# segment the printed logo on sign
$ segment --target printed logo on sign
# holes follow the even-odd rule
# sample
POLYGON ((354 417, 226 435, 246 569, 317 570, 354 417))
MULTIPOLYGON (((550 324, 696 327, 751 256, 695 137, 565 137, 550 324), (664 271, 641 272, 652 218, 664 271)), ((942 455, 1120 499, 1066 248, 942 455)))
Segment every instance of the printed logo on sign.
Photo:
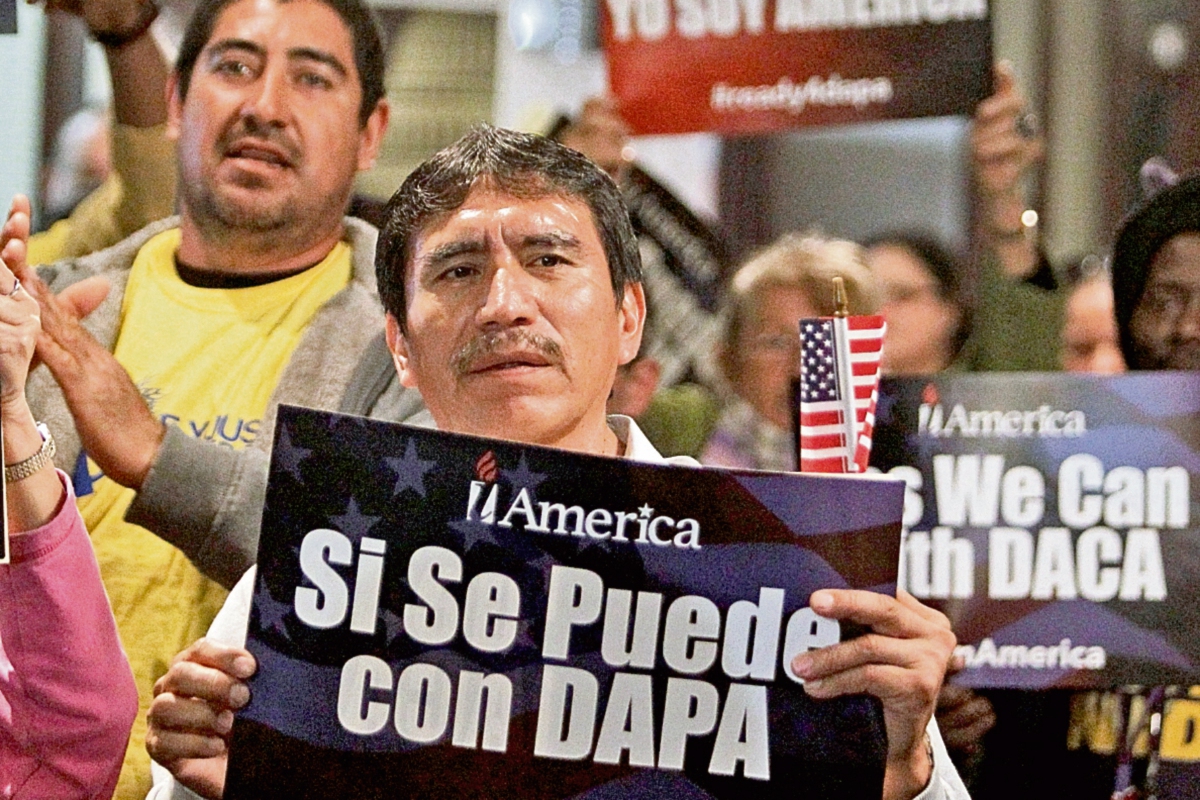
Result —
POLYGON ((887 104, 895 95, 892 83, 887 77, 844 79, 836 73, 827 77, 813 76, 800 84, 785 76, 772 85, 737 86, 719 82, 712 87, 710 94, 710 107, 718 112, 739 111, 765 111, 784 110, 797 115, 809 107, 852 107, 859 109, 875 104, 887 104))
POLYGON ((966 408, 962 403, 953 404, 948 411, 943 404, 936 401, 923 403, 919 406, 918 435, 942 438, 1078 438, 1087 432, 1086 414, 1081 410, 1060 410, 1044 404, 1033 410, 975 410, 966 408))
POLYGON ((1106 664, 1106 652, 1104 647, 1075 645, 1066 637, 1054 646, 997 645, 990 636, 984 639, 977 645, 960 645, 955 648, 955 657, 961 658, 966 669, 975 669, 984 667, 1014 669, 1070 669, 1103 670, 1106 664))
POLYGON ((522 487, 508 503, 504 513, 498 516, 500 486, 483 482, 471 481, 465 520, 509 528, 519 521, 525 531, 583 537, 620 542, 700 549, 700 523, 691 517, 678 520, 668 516, 655 514, 653 508, 644 503, 636 512, 610 510, 599 508, 588 511, 579 506, 568 506, 562 503, 534 502, 527 487, 522 487))

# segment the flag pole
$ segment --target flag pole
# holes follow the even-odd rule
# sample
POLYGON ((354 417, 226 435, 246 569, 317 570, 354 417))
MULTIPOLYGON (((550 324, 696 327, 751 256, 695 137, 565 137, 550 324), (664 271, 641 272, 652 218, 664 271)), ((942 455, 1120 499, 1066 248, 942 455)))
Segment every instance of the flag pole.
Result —
POLYGON ((843 407, 842 413, 846 437, 846 452, 843 457, 847 473, 858 471, 854 456, 858 440, 858 431, 853 380, 853 371, 850 358, 849 328, 847 318, 849 314, 848 301, 843 278, 836 275, 833 279, 834 290, 835 310, 833 323, 835 328, 835 338, 837 349, 837 380, 843 407))

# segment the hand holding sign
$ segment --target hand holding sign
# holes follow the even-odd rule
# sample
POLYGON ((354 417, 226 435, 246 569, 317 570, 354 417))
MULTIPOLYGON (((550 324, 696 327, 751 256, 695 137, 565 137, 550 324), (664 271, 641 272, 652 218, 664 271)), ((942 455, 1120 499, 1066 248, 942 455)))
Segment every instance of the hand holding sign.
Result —
POLYGON ((994 93, 977 106, 973 121, 971 135, 972 160, 978 187, 985 199, 1010 195, 1019 190, 1019 181, 1026 172, 1044 156, 1044 141, 1030 125, 1026 99, 1017 83, 1012 67, 1007 62, 999 62, 994 69, 994 93))
POLYGON ((208 639, 201 639, 175 657, 172 668, 154 685, 155 698, 148 713, 147 749, 153 759, 167 768, 180 783, 205 797, 218 798, 223 796, 228 754, 228 740, 233 724, 233 711, 244 706, 249 701, 249 689, 243 681, 257 669, 253 657, 244 649, 220 644, 208 639))
POLYGON ((793 671, 805 680, 805 689, 812 697, 827 698, 860 693, 872 694, 882 700, 888 739, 888 765, 885 781, 884 798, 912 798, 930 782, 932 764, 925 746, 925 732, 934 711, 941 683, 956 641, 946 616, 925 606, 903 590, 896 599, 872 592, 852 590, 821 590, 812 594, 809 606, 821 616, 868 625, 874 632, 824 649, 810 651, 792 660, 793 671))
POLYGON ((590 97, 584 104, 578 117, 564 128, 557 138, 561 143, 584 154, 609 174, 619 184, 624 180, 634 154, 629 144, 629 128, 618 112, 614 100, 607 97, 590 97))

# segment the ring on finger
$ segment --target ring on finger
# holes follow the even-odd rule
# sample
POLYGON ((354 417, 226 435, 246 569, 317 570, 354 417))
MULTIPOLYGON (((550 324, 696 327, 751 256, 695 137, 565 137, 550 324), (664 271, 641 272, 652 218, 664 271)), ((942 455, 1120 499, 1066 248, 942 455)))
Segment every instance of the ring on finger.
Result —
POLYGON ((14 278, 14 283, 12 287, 8 292, 3 295, 6 297, 12 297, 23 288, 19 280, 19 279, 14 278))

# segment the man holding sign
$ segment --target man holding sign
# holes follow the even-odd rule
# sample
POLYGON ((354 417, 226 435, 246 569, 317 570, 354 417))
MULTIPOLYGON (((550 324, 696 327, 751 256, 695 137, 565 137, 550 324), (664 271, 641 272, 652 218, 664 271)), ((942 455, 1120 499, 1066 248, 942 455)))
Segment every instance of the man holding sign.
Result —
MULTIPOLYGON (((387 339, 403 384, 420 389, 440 429, 645 461, 663 460, 629 419, 606 417, 605 404, 618 366, 633 358, 640 343, 645 310, 638 252, 625 207, 613 182, 582 155, 543 139, 482 126, 416 169, 390 203, 376 259, 381 298, 387 311, 387 339)), ((814 698, 869 692, 881 699, 888 739, 884 797, 966 797, 931 717, 954 639, 945 618, 905 595, 899 600, 871 592, 825 589, 811 595, 810 607, 823 616, 862 624, 873 631, 855 640, 798 656, 790 665, 814 698)), ((254 660, 240 645, 244 638, 253 577, 242 579, 207 638, 187 649, 157 685, 147 748, 175 777, 156 786, 151 798, 186 797, 185 785, 209 797, 223 796, 232 710, 246 705, 254 660)))

